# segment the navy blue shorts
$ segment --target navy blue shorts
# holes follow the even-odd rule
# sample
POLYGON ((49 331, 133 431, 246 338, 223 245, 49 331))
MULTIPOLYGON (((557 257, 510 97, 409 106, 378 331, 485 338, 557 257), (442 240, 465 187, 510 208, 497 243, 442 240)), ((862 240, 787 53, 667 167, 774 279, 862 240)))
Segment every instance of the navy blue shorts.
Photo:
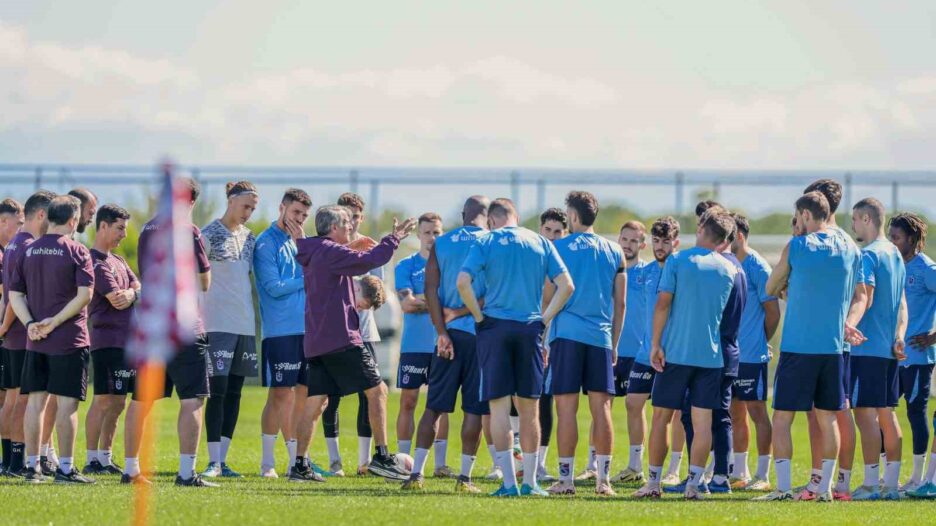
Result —
POLYGON ((470 333, 458 330, 449 330, 448 333, 454 347, 454 358, 449 360, 433 354, 429 374, 426 407, 434 411, 446 413, 454 412, 459 389, 461 390, 462 410, 466 413, 477 415, 489 415, 489 407, 487 402, 481 400, 481 377, 476 345, 476 336, 470 333))
POLYGON ((916 402, 927 402, 928 400, 931 387, 931 379, 934 368, 934 364, 920 364, 920 365, 899 366, 899 380, 900 394, 904 397, 908 404, 912 404, 916 402))
POLYGON ((480 324, 476 324, 478 357, 481 371, 481 400, 487 401, 513 395, 528 398, 539 398, 542 394, 544 382, 543 337, 545 326, 541 321, 525 322, 485 317, 480 324))
POLYGON ((399 360, 399 365, 397 379, 397 388, 402 389, 418 389, 423 385, 428 384, 432 359, 435 353, 401 353, 399 360))
POLYGON ((846 400, 842 378, 844 367, 844 361, 841 354, 806 354, 781 352, 774 380, 774 390, 773 409, 785 411, 809 411, 815 408, 830 411, 838 411, 844 409, 846 400))
POLYGON ((739 363, 739 376, 733 379, 732 394, 733 398, 742 401, 766 401, 767 397, 768 367, 768 363, 739 363))
POLYGON ((851 387, 851 366, 850 368, 851 361, 850 352, 842 352, 843 360, 843 369, 842 380, 846 401, 850 401, 852 392, 851 387))
POLYGON ((555 395, 568 394, 576 394, 582 390, 589 392, 605 392, 609 394, 615 394, 614 376, 611 361, 611 349, 599 347, 580 342, 562 338, 557 338, 550 343, 550 361, 549 370, 546 381, 546 393, 555 395))
POLYGON ((614 378, 615 396, 621 397, 626 395, 628 391, 629 378, 631 370, 635 360, 633 357, 620 357, 619 355, 617 362, 614 366, 613 370, 614 378))
POLYGON ((632 365, 628 379, 627 390, 627 394, 651 394, 657 372, 650 366, 635 361, 632 365))
POLYGON ((304 355, 303 342, 304 335, 300 334, 266 338, 262 340, 261 351, 261 358, 262 386, 267 387, 293 387, 299 383, 300 376, 303 372, 305 359, 304 355))
POLYGON ((898 372, 898 363, 897 359, 866 356, 856 356, 852 355, 850 361, 851 404, 852 408, 874 408, 897 407, 900 395, 898 372))
POLYGON ((688 365, 672 364, 666 364, 663 371, 657 374, 653 384, 651 398, 652 406, 676 410, 681 410, 685 401, 688 396, 689 406, 704 409, 717 409, 723 407, 723 368, 706 368, 688 365))

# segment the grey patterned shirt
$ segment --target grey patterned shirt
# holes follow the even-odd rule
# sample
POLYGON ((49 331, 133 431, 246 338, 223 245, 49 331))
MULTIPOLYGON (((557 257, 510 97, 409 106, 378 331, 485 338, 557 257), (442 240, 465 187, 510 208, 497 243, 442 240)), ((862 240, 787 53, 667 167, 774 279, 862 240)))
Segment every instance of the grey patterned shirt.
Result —
POLYGON ((212 279, 209 291, 203 295, 206 331, 254 336, 256 332, 252 293, 252 281, 251 276, 255 238, 248 228, 240 226, 232 233, 220 220, 216 219, 204 227, 202 231, 211 264, 212 279))

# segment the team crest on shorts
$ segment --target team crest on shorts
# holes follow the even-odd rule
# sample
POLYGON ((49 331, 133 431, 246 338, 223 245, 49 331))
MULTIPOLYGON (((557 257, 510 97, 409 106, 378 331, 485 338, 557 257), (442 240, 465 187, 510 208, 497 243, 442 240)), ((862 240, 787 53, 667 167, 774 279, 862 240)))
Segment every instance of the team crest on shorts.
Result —
POLYGON ((283 375, 281 371, 277 371, 275 375, 275 378, 277 382, 282 382, 283 380, 283 375))
POLYGON ((217 368, 219 371, 224 369, 224 363, 223 359, 218 359, 217 362, 217 368))
POLYGON ((119 379, 115 381, 115 389, 120 390, 122 387, 122 380, 119 380, 119 379))
POLYGON ((410 379, 409 374, 404 374, 403 379, 402 377, 402 381, 405 385, 405 383, 409 383, 410 379))

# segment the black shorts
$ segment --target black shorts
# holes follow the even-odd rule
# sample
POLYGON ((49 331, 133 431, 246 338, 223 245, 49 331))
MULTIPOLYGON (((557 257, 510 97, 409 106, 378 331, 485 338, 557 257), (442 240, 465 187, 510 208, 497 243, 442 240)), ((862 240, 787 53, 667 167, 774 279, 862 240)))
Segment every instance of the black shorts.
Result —
MULTIPOLYGON (((207 398, 210 393, 209 389, 208 362, 208 340, 206 335, 198 334, 194 343, 185 347, 178 352, 168 364, 166 368, 163 398, 171 397, 174 388, 180 400, 199 398, 207 398)), ((135 386, 133 400, 139 400, 139 386, 135 386)))
POLYGON ((32 351, 26 351, 22 379, 21 394, 27 394, 33 392, 46 392, 53 395, 68 397, 84 401, 86 397, 88 382, 88 368, 90 357, 90 350, 86 347, 72 350, 65 354, 50 355, 32 351))
POLYGON ((309 396, 333 395, 344 396, 364 391, 379 385, 382 381, 375 357, 372 351, 365 347, 350 346, 342 350, 313 358, 307 360, 308 368, 307 388, 309 396))
POLYGON ((3 364, 2 387, 5 389, 18 389, 22 384, 22 374, 26 351, 24 350, 11 350, 4 348, 2 354, 3 364))
POLYGON ((233 375, 247 377, 256 377, 258 373, 258 360, 255 337, 251 335, 243 335, 220 332, 211 332, 207 333, 210 355, 209 363, 210 367, 209 372, 210 377, 233 375))
POLYGON ((101 348, 91 352, 91 359, 93 370, 93 379, 94 395, 125 395, 133 392, 137 370, 127 364, 125 358, 125 350, 121 348, 101 348))

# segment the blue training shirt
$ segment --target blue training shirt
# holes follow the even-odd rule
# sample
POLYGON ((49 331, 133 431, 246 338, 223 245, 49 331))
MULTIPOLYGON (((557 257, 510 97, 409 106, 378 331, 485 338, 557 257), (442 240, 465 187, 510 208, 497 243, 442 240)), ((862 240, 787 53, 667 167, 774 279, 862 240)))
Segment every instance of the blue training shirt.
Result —
POLYGON ((648 263, 640 259, 636 264, 627 269, 627 288, 626 307, 624 323, 618 345, 618 356, 628 358, 635 358, 641 347, 648 313, 644 295, 644 270, 648 263))
MULTIPOLYGON (((436 336, 428 311, 420 313, 404 313, 400 353, 434 353, 436 336)), ((426 260, 417 252, 399 261, 395 269, 395 287, 398 292, 407 289, 411 290, 414 295, 423 295, 425 291, 425 272, 426 260)))
POLYGON ((635 358, 635 362, 650 366, 650 354, 652 343, 653 319, 655 307, 659 290, 659 284, 663 267, 658 262, 654 261, 646 265, 642 274, 643 284, 644 282, 642 297, 646 313, 641 346, 635 358))
POLYGON ((569 300, 551 324, 549 341, 561 338, 608 349, 612 348, 613 289, 615 280, 624 259, 623 253, 619 246, 593 233, 575 233, 554 242, 558 254, 568 269, 576 288, 569 300))
POLYGON ((541 305, 544 280, 552 280, 567 270, 550 241, 538 234, 520 226, 509 226, 492 231, 470 248, 468 255, 461 269, 472 276, 473 280, 483 279, 486 291, 483 314, 494 318, 525 322, 542 321, 541 305))
POLYGON ((772 301, 777 301, 776 297, 767 294, 766 285, 772 270, 769 264, 760 254, 753 250, 749 250, 748 256, 741 262, 747 281, 747 297, 744 307, 739 335, 740 357, 740 363, 765 363, 769 361, 768 346, 765 330, 765 310, 763 304, 772 301))
POLYGON ((843 350, 845 321, 852 298, 861 263, 860 253, 856 245, 840 233, 833 230, 793 237, 789 243, 788 258, 791 269, 781 345, 781 352, 808 354, 841 354, 843 350))
POLYGON ((741 264, 733 253, 725 252, 721 254, 734 266, 736 273, 733 279, 733 286, 724 309, 720 325, 720 340, 722 351, 725 376, 737 377, 740 359, 739 336, 742 317, 747 298, 747 279, 741 264))
MULTIPOLYGON (((435 242, 434 249, 440 273, 440 278, 438 294, 443 308, 458 309, 465 306, 458 292, 457 285, 457 277, 470 249, 488 231, 473 225, 468 225, 457 228, 438 237, 435 242)), ((475 335, 475 322, 470 314, 451 321, 446 325, 447 329, 464 331, 475 335)), ((480 300, 484 295, 484 279, 474 278, 472 285, 476 295, 480 300)))
POLYGON ((885 239, 877 239, 862 249, 862 276, 866 285, 874 287, 871 305, 858 324, 858 328, 868 340, 862 344, 851 348, 852 356, 868 356, 884 358, 893 358, 893 345, 896 335, 896 328, 901 299, 903 295, 906 275, 904 262, 897 247, 885 239))
POLYGON ((712 250, 696 246, 673 255, 668 258, 664 266, 659 286, 661 292, 673 293, 673 304, 660 342, 666 354, 666 363, 711 368, 723 368, 724 364, 722 355, 720 326, 724 310, 732 290, 737 269, 725 256, 712 250))
MULTIPOLYGON (((936 325, 936 263, 925 254, 919 253, 906 266, 906 281, 905 290, 908 312, 908 326, 906 340, 915 335, 930 333, 936 325)), ((906 366, 913 365, 932 364, 936 363, 936 344, 925 348, 913 347, 908 340, 906 348, 907 359, 900 364, 906 366)))
POLYGON ((262 336, 264 338, 304 334, 305 294, 302 267, 296 260, 297 246, 293 239, 274 223, 257 237, 253 257, 253 270, 255 278, 261 316, 262 336))

